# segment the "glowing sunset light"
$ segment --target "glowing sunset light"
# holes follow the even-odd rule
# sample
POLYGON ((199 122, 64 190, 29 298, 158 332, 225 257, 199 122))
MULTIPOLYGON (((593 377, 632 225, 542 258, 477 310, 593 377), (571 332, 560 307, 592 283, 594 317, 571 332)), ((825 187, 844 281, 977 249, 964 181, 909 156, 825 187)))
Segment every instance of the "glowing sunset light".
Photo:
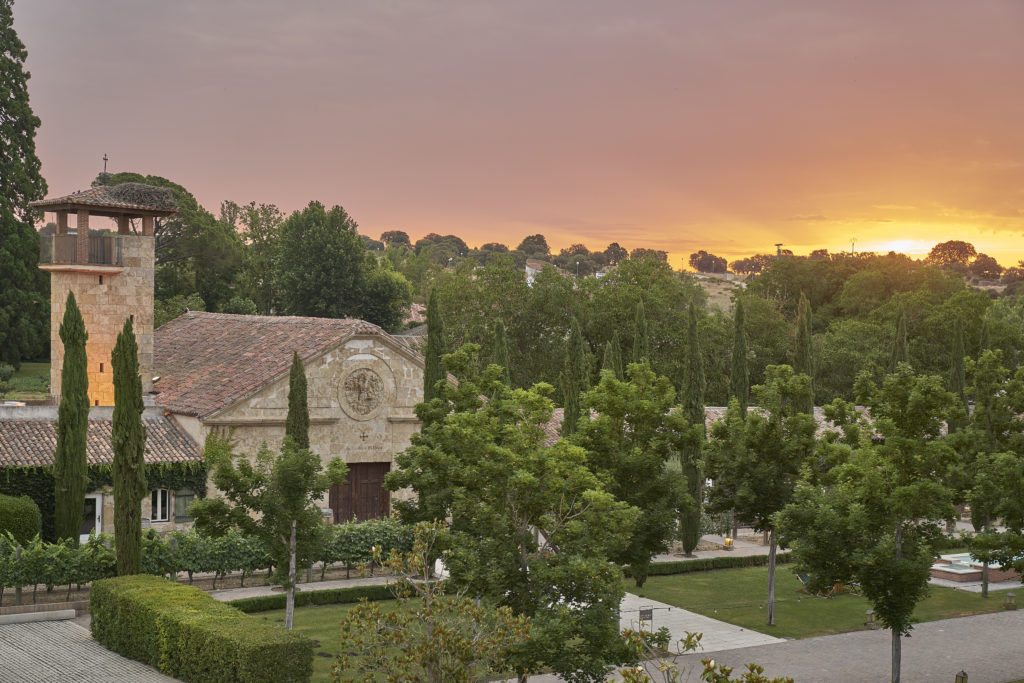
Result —
POLYGON ((578 242, 599 250, 611 243, 669 251, 677 268, 698 248, 732 259, 784 246, 799 254, 823 247, 835 251, 897 250, 920 258, 937 242, 963 238, 1007 267, 1024 257, 1024 89, 1015 88, 1024 59, 1024 4, 1018 0, 959 2, 867 0, 855 3, 785 0, 769 3, 570 2, 455 0, 438 4, 289 2, 237 3, 16 0, 15 27, 27 48, 31 105, 42 122, 35 142, 52 195, 87 187, 109 154, 112 170, 154 174, 179 182, 215 214, 222 201, 272 203, 289 213, 314 200, 344 206, 371 238, 387 230, 405 230, 414 241, 428 232, 458 235, 472 245, 498 241, 513 248, 527 235, 542 233, 555 250, 578 242))

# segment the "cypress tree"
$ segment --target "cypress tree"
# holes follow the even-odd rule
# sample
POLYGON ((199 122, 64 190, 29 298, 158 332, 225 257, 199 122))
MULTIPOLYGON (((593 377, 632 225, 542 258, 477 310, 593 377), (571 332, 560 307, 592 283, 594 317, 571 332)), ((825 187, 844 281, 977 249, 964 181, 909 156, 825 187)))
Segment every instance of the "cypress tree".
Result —
POLYGON ((12 0, 0 0, 0 89, 4 96, 0 100, 0 361, 18 366, 21 360, 39 355, 49 339, 49 275, 37 267, 39 256, 39 235, 33 228, 29 202, 45 197, 46 183, 40 173, 40 161, 36 153, 34 139, 40 122, 31 109, 27 84, 29 76, 24 67, 27 51, 14 30, 12 0))
POLYGON ((991 348, 991 336, 990 321, 987 315, 983 319, 979 345, 978 356, 979 358, 983 352, 991 348))
POLYGON ((897 314, 895 336, 889 362, 888 368, 889 372, 894 372, 897 366, 900 362, 909 363, 908 357, 907 344, 907 323, 906 314, 904 306, 900 304, 897 314))
POLYGON ((650 344, 647 320, 643 300, 638 300, 636 308, 636 314, 634 322, 633 337, 632 362, 637 363, 650 362, 650 344))
MULTIPOLYGON (((964 344, 963 327, 958 317, 954 322, 949 389, 964 408, 966 414, 968 407, 965 391, 966 380, 964 358, 966 353, 964 344)), ((951 417, 948 421, 948 428, 950 433, 957 431, 963 426, 962 421, 951 417)))
POLYGON ((141 418, 144 409, 139 371, 137 342, 129 319, 126 319, 112 353, 112 363, 115 401, 111 439, 114 456, 112 469, 114 493, 115 518, 114 522, 117 570, 119 576, 139 573, 141 562, 141 503, 148 490, 145 474, 144 450, 147 432, 141 418))
POLYGON ((423 401, 427 402, 439 396, 435 385, 446 376, 441 361, 445 349, 443 324, 441 318, 438 305, 436 291, 432 291, 428 300, 427 315, 427 342, 425 352, 424 386, 423 401))
POLYGON ((563 395, 564 414, 561 432, 563 436, 567 436, 575 432, 580 415, 580 394, 589 389, 589 361, 586 345, 578 319, 574 316, 571 322, 570 331, 565 359, 565 369, 559 377, 563 395))
POLYGON ((621 344, 617 328, 613 333, 612 339, 606 344, 602 364, 602 369, 612 371, 616 378, 621 381, 624 379, 624 372, 622 359, 621 344))
POLYGON ((58 413, 56 449, 54 459, 55 496, 54 526, 56 539, 72 539, 77 546, 83 515, 85 495, 88 482, 86 450, 89 408, 86 343, 88 336, 84 322, 73 293, 69 291, 63 320, 58 331, 64 350, 61 381, 61 400, 58 413))
POLYGON ((503 379, 506 385, 510 385, 510 354, 507 337, 506 329, 504 323, 500 319, 495 323, 494 338, 494 347, 492 357, 492 363, 501 366, 504 370, 503 375, 503 379))
POLYGON ((815 372, 812 351, 811 310, 809 302, 805 295, 801 293, 798 306, 797 325, 797 335, 794 368, 797 372, 807 375, 810 379, 811 393, 808 404, 801 406, 801 412, 813 414, 814 400, 814 378, 815 372))
POLYGON ((745 416, 749 403, 749 371, 747 353, 747 346, 745 334, 745 317, 742 299, 736 301, 734 316, 734 337, 730 373, 730 398, 736 399, 744 416, 745 416))
POLYGON ((288 411, 286 419, 286 437, 291 437, 296 447, 300 449, 309 449, 309 419, 307 381, 302 361, 297 352, 293 350, 293 360, 290 368, 288 402, 288 411))
POLYGON ((690 556, 701 538, 700 520, 701 516, 702 482, 699 465, 706 438, 704 398, 706 387, 706 381, 698 335, 696 303, 689 306, 688 345, 682 394, 683 415, 692 428, 692 437, 680 451, 680 462, 686 481, 689 498, 681 505, 680 526, 680 536, 685 554, 690 556))

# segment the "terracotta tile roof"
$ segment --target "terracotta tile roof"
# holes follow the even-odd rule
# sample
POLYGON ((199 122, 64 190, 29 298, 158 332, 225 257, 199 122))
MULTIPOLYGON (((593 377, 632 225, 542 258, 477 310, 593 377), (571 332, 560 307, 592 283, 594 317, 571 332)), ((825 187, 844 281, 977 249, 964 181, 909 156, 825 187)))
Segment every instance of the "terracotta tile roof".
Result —
POLYGON ((253 316, 198 312, 188 312, 157 329, 154 338, 154 375, 160 378, 154 385, 156 403, 173 412, 205 418, 248 396, 289 371, 293 349, 305 361, 357 335, 372 335, 384 337, 411 353, 416 353, 407 343, 389 335, 376 325, 360 320, 273 316, 253 316))
POLYGON ((123 210, 135 210, 163 215, 172 215, 177 213, 177 206, 170 192, 161 188, 135 183, 124 183, 117 185, 98 186, 76 192, 69 195, 30 202, 30 207, 51 210, 57 207, 72 205, 123 210), (150 196, 147 202, 131 201, 131 196, 150 196), (139 186, 144 189, 134 195, 130 193, 131 188, 139 186))
MULTIPOLYGON (((0 420, 0 467, 52 466, 56 445, 56 418, 38 418, 24 419, 15 418, 0 420)), ((147 429, 145 459, 146 463, 159 463, 203 461, 201 449, 171 418, 162 416, 144 416, 143 421, 147 429)), ((113 451, 111 445, 112 420, 108 418, 90 418, 87 436, 87 457, 90 465, 113 464, 113 451)))

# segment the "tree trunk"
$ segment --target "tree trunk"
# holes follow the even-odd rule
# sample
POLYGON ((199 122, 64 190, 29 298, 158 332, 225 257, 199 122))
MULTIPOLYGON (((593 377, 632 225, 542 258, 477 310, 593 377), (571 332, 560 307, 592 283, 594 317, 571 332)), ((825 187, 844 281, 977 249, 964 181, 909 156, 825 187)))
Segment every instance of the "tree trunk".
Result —
POLYGON ((901 653, 901 637, 898 631, 894 629, 892 632, 892 666, 891 679, 892 683, 900 683, 901 653))
POLYGON ((292 630, 294 617, 296 573, 296 529, 297 521, 293 520, 291 526, 291 530, 289 546, 290 551, 289 562, 289 571, 288 578, 289 584, 287 589, 285 626, 287 630, 292 630))
MULTIPOLYGON (((989 565, 987 561, 984 561, 982 569, 982 598, 988 598, 989 588, 989 565)), ((983 526, 983 531, 987 532, 989 530, 990 522, 989 518, 986 516, 984 525, 983 526)))
MULTIPOLYGON (((23 605, 22 587, 21 585, 15 586, 15 591, 16 605, 23 605)), ((16 550, 16 563, 20 569, 21 564, 22 548, 21 546, 18 546, 16 550)))
POLYGON ((735 541, 738 535, 738 521, 735 510, 734 508, 731 512, 732 524, 732 536, 735 546, 735 541))
POLYGON ((770 541, 768 558, 769 576, 769 586, 767 610, 767 625, 774 625, 774 607, 775 585, 776 555, 777 544, 774 529, 772 529, 769 536, 770 541))

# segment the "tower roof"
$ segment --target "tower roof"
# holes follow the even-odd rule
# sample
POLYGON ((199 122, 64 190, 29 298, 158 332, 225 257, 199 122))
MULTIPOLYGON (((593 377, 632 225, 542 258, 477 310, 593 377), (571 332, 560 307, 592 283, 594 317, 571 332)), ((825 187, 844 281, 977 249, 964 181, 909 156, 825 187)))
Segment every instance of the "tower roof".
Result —
POLYGON ((147 216, 170 216, 177 213, 177 205, 170 190, 141 183, 122 183, 117 185, 103 185, 76 192, 69 195, 30 202, 30 207, 47 211, 67 211, 76 212, 81 208, 93 215, 114 217, 124 215, 147 216))

